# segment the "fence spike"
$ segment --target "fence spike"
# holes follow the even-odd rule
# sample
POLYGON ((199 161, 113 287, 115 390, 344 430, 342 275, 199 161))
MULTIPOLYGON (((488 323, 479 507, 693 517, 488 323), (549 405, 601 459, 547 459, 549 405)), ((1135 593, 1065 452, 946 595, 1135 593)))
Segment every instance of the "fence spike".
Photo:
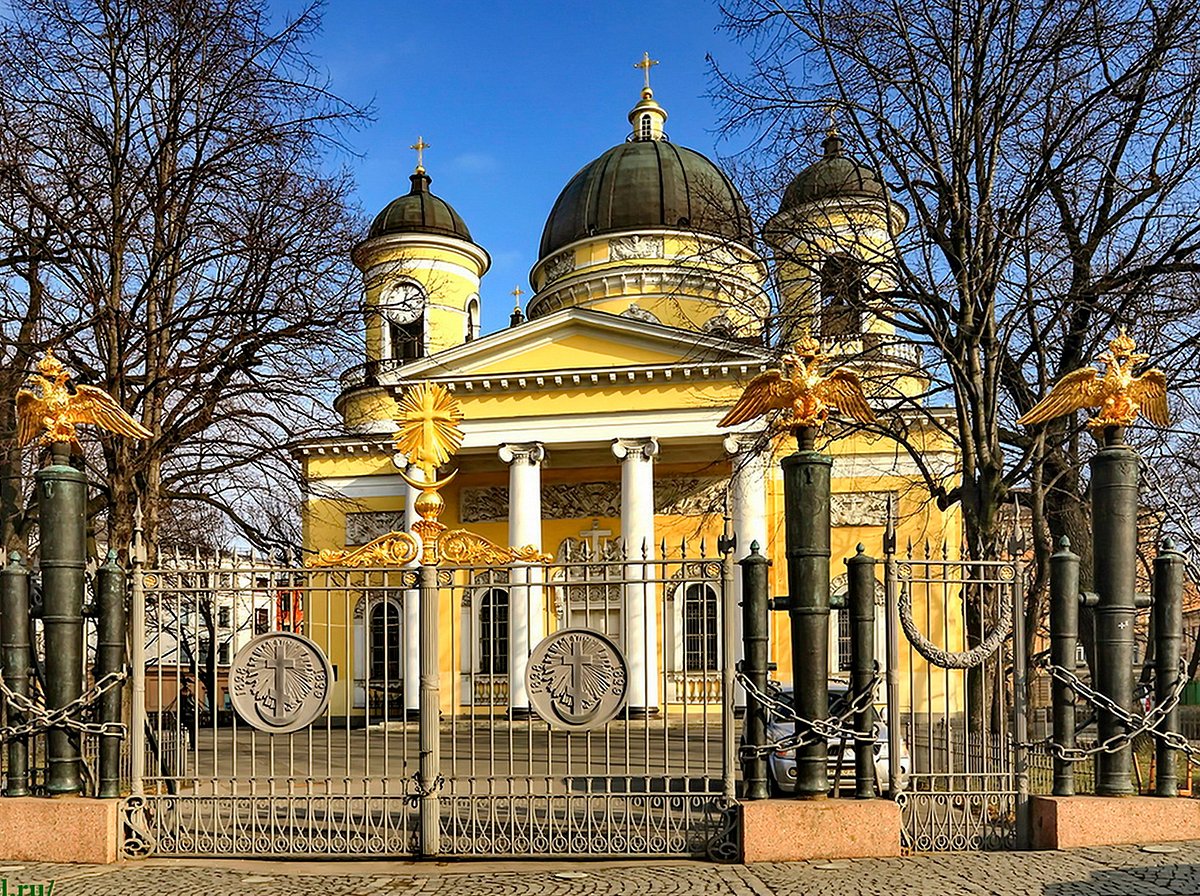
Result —
POLYGON ((707 556, 706 549, 706 538, 702 536, 700 543, 700 558, 702 559, 707 556))

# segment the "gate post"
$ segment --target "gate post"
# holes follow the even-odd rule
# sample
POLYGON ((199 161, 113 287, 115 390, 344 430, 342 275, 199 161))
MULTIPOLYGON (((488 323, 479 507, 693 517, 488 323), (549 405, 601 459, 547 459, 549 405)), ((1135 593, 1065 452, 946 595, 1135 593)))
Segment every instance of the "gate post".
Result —
MULTIPOLYGON (((1184 557, 1175 547, 1174 541, 1168 538, 1163 543, 1154 561, 1152 610, 1155 635, 1155 661, 1156 673, 1155 706, 1162 706, 1175 689, 1180 672, 1180 657, 1182 637, 1182 606, 1184 579, 1184 557)), ((1166 735, 1179 733, 1179 711, 1177 707, 1164 715, 1156 729, 1160 736, 1156 740, 1156 796, 1172 797, 1178 795, 1176 765, 1176 752, 1166 739, 1166 735)))
MULTIPOLYGON (((1133 701, 1133 675, 1138 499, 1138 456, 1124 441, 1122 427, 1112 426, 1104 430, 1105 445, 1092 457, 1093 534, 1094 578, 1098 601, 1095 610, 1096 690, 1124 709, 1131 709, 1133 701)), ((1096 791, 1098 795, 1113 796, 1132 794, 1132 745, 1127 743, 1114 752, 1101 752, 1097 758, 1096 791)), ((1098 740, 1102 743, 1125 732, 1125 725, 1113 713, 1098 708, 1098 740)))
MULTIPOLYGON (((1059 550, 1049 558, 1051 664, 1071 671, 1075 668, 1078 637, 1080 595, 1079 584, 1079 556, 1070 551, 1070 540, 1064 536, 1059 540, 1059 550)), ((1054 677, 1051 684, 1053 743, 1060 748, 1070 750, 1075 747, 1076 711, 1076 694, 1069 684, 1054 677)), ((1073 764, 1056 754, 1053 758, 1053 796, 1073 796, 1075 792, 1073 764)))
MULTIPOLYGON (((797 715, 808 720, 824 720, 828 715, 828 646, 830 603, 830 481, 832 457, 814 449, 816 427, 802 426, 796 429, 799 451, 782 459, 784 486, 786 553, 788 564, 788 605, 791 627, 794 708, 797 715)), ((828 793, 828 744, 823 736, 796 748, 796 795, 803 799, 824 799, 828 793)))
MULTIPOLYGON (((116 551, 110 549, 105 563, 97 572, 98 615, 95 677, 98 682, 109 675, 120 673, 124 666, 126 646, 125 623, 125 576, 123 568, 118 564, 116 551)), ((98 770, 99 786, 97 795, 102 798, 120 797, 120 754, 122 734, 106 732, 100 736, 98 770)), ((108 727, 121 723, 123 686, 118 683, 107 690, 100 698, 100 721, 108 727)))
POLYGON ((896 535, 893 518, 893 499, 889 496, 887 503, 886 524, 884 537, 885 599, 886 684, 886 696, 889 758, 889 777, 888 796, 895 801, 900 794, 899 779, 901 764, 899 650, 899 625, 897 572, 895 555, 896 547, 896 535))
MULTIPOLYGON (((10 554, 10 562, 3 570, 3 583, 0 589, 0 639, 3 645, 3 673, 5 683, 10 690, 23 697, 28 697, 33 666, 31 652, 29 609, 29 575, 18 552, 10 554)), ((30 793, 28 773, 28 737, 13 737, 8 744, 8 762, 4 794, 9 797, 26 796, 30 793)), ((17 726, 26 721, 25 714, 8 702, 8 726, 17 726)))
POLYGON ((420 648, 419 725, 419 810, 421 855, 433 856, 440 854, 440 808, 438 792, 440 784, 440 719, 438 627, 439 600, 437 567, 424 563, 419 569, 420 648))
MULTIPOLYGON (((759 543, 755 541, 750 544, 750 553, 738 562, 741 578, 744 654, 741 671, 760 693, 765 693, 769 668, 769 593, 768 572, 771 561, 759 553, 759 543)), ((745 783, 745 799, 760 800, 769 797, 767 759, 755 753, 747 753, 743 759, 743 776, 745 783)), ((746 701, 744 720, 744 744, 749 747, 760 747, 765 744, 769 710, 761 701, 751 696, 746 701)))
MULTIPOLYGON (((131 793, 135 796, 143 796, 146 752, 146 730, 147 726, 145 684, 146 607, 142 569, 145 562, 141 504, 135 506, 133 540, 130 550, 131 578, 128 633, 131 686, 130 750, 131 754, 131 793)), ((155 774, 162 774, 160 767, 155 774)))
MULTIPOLYGON (((43 619, 46 653, 46 709, 52 711, 67 706, 82 694, 83 630, 82 611, 86 554, 85 533, 86 476, 70 464, 70 442, 53 442, 50 464, 36 473, 40 533, 40 564, 43 584, 43 619)), ((52 795, 78 794, 82 788, 80 769, 80 736, 64 725, 52 726, 47 733, 47 761, 46 790, 52 795)))
MULTIPOLYGON (((873 731, 875 722, 874 689, 875 665, 874 654, 875 632, 875 558, 865 554, 864 546, 859 543, 855 556, 844 561, 848 571, 848 596, 846 612, 850 613, 851 696, 857 701, 865 691, 872 690, 872 697, 854 716, 854 729, 860 733, 873 731)), ((874 761, 874 742, 860 739, 855 742, 855 793, 857 799, 871 799, 877 796, 874 761)))

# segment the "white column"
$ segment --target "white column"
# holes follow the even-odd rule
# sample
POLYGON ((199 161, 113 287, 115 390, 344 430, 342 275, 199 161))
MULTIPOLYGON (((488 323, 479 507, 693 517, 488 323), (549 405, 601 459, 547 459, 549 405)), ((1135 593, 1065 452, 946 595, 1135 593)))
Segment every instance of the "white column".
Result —
MULTIPOLYGON (((769 447, 759 434, 731 435, 724 440, 724 447, 731 456, 730 513, 736 544, 734 558, 736 562, 749 555, 751 544, 757 541, 760 554, 767 555, 767 520, 766 505, 769 447)), ((734 605, 738 610, 734 623, 736 633, 735 644, 726 646, 723 658, 739 662, 744 658, 741 570, 736 569, 733 580, 734 605)), ((736 691, 735 701, 738 706, 745 706, 745 692, 740 686, 736 691)))
MULTIPOLYGON (((403 693, 407 718, 417 718, 419 713, 420 649, 420 616, 419 593, 418 589, 408 589, 403 592, 403 608, 404 614, 402 632, 404 648, 403 667, 403 693)), ((415 504, 421 490, 406 484, 405 517, 405 531, 411 533, 414 525, 420 518, 415 509, 415 504)), ((406 471, 413 480, 424 481, 423 471, 415 465, 408 465, 406 471)), ((415 568, 420 562, 418 558, 410 565, 415 568)))
POLYGON ((660 665, 657 614, 657 589, 653 581, 656 568, 636 561, 653 560, 655 549, 654 458, 659 452, 659 445, 654 438, 618 439, 611 445, 614 455, 621 460, 621 533, 626 559, 623 615, 624 650, 629 668, 629 707, 636 712, 657 712, 659 705, 659 685, 660 665))
MULTIPOLYGON (((529 715, 530 707, 525 680, 528 658, 532 650, 545 636, 543 597, 540 567, 523 563, 512 563, 509 572, 510 579, 508 623, 508 642, 509 708, 510 716, 520 717, 529 715)), ((507 443, 499 447, 499 458, 509 466, 509 512, 508 545, 514 547, 532 546, 540 550, 542 545, 541 482, 541 465, 547 455, 541 442, 507 443)))

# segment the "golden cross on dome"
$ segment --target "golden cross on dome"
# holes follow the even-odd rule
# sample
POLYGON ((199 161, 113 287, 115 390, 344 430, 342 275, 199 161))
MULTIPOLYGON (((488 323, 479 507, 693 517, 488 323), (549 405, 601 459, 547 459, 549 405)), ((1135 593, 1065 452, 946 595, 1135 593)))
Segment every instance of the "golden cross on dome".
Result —
POLYGON ((644 90, 650 90, 650 71, 651 67, 661 64, 656 60, 651 60, 649 52, 644 52, 643 59, 639 62, 634 64, 635 68, 642 69, 644 74, 644 90))
POLYGON ((417 151, 418 157, 416 169, 417 173, 424 173, 423 158, 423 151, 428 148, 431 148, 431 145, 424 142, 423 137, 418 136, 418 141, 409 147, 417 151))
POLYGON ((525 293, 518 285, 510 294, 514 296, 514 310, 520 310, 520 302, 521 296, 525 294, 525 293))
POLYGON ((840 136, 837 119, 838 105, 836 101, 830 100, 826 105, 827 124, 826 133, 827 136, 840 136))

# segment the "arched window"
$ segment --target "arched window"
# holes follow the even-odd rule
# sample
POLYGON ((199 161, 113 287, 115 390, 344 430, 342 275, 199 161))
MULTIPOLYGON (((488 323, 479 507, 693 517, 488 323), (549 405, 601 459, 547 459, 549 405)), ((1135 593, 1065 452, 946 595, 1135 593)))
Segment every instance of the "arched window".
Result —
POLYGON ((508 628, 509 594, 505 589, 493 588, 486 591, 480 599, 479 610, 479 630, 480 662, 478 671, 482 674, 507 674, 509 649, 508 642, 509 632, 508 628))
POLYGON ((718 601, 716 592, 710 585, 692 584, 687 586, 684 592, 683 620, 684 626, 684 671, 717 670, 719 645, 718 632, 718 601))
POLYGON ((401 639, 401 609, 390 601, 379 601, 371 610, 369 621, 369 675, 371 682, 398 684, 402 678, 403 663, 401 639))
POLYGON ((467 315, 466 326, 465 341, 469 342, 478 338, 480 334, 480 308, 478 298, 472 297, 468 302, 466 310, 467 315))
POLYGON ((652 119, 650 114, 642 114, 640 121, 640 138, 643 140, 650 140, 653 134, 652 127, 652 119))
POLYGON ((829 257, 821 268, 821 335, 827 338, 859 335, 862 331, 863 296, 863 274, 861 261, 848 255, 840 254, 829 257))

